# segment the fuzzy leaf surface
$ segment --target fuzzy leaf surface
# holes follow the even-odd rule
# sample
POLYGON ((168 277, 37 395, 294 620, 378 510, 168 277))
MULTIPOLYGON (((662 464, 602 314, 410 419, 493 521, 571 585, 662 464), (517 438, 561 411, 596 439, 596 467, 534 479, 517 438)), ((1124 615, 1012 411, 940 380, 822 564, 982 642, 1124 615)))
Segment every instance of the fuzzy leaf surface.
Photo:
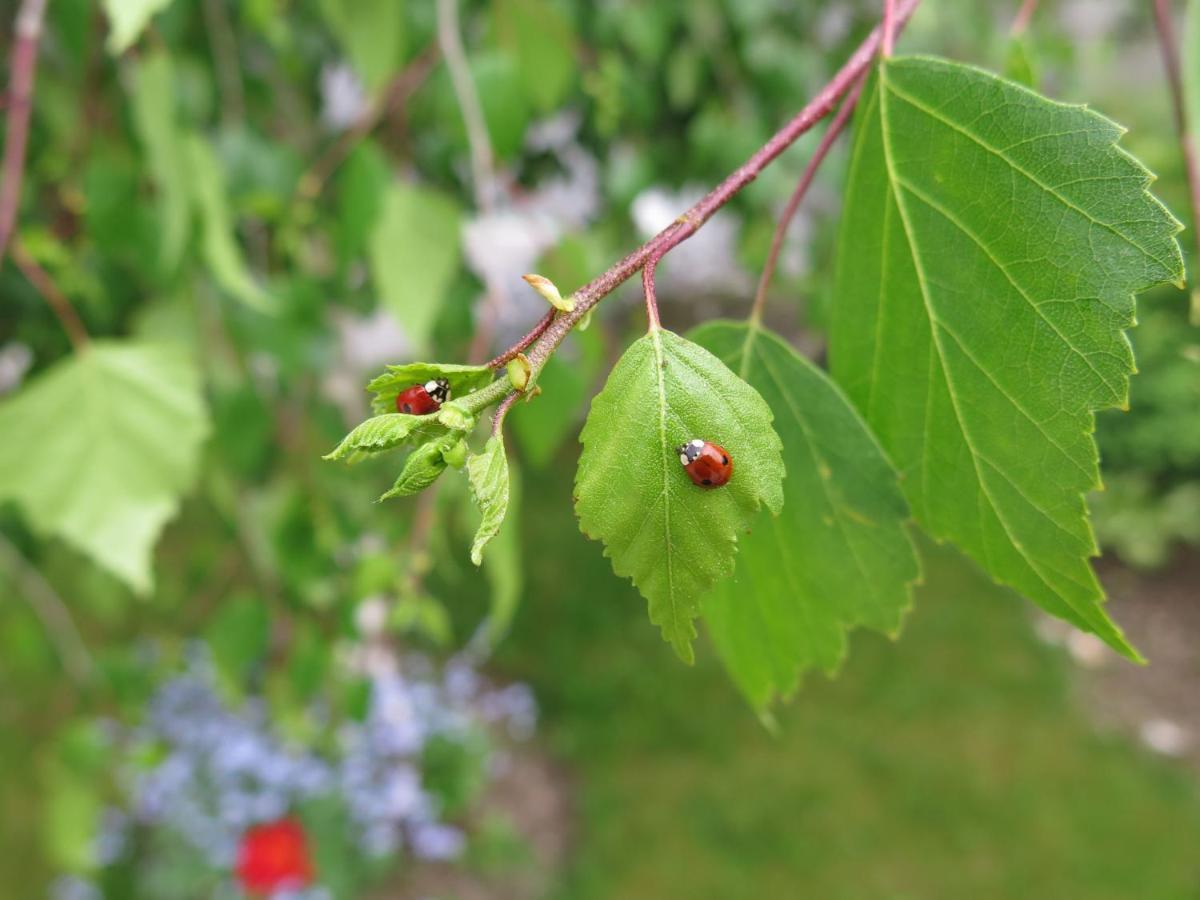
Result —
POLYGON ((1137 655, 1102 609, 1103 593, 1088 561, 1097 551, 1082 495, 1100 485, 1092 411, 1126 404, 1133 357, 1124 331, 1134 323, 1134 293, 1183 278, 1177 222, 1149 192, 1150 173, 1117 146, 1120 127, 1084 107, 1063 105, 977 69, 929 58, 905 58, 884 63, 859 115, 842 228, 830 352, 833 374, 865 417, 897 466, 916 518, 935 538, 952 540, 969 553, 996 579, 1133 658, 1137 655))
POLYGON ((36 531, 58 536, 143 594, 152 587, 151 553, 164 524, 177 512, 181 495, 195 482, 202 442, 210 431, 198 373, 193 361, 176 346, 94 341, 87 350, 57 363, 0 406, 0 501, 13 500, 36 531))
POLYGON ((595 397, 581 436, 583 447, 575 484, 576 510, 584 535, 603 541, 617 574, 631 579, 648 601, 650 617, 685 662, 693 660, 692 641, 702 596, 719 580, 733 573, 738 533, 746 531, 761 505, 777 513, 783 504, 781 442, 772 427, 772 411, 756 391, 707 350, 671 332, 656 329, 632 344, 614 367, 603 390, 595 397), (707 490, 692 484, 681 464, 676 447, 694 438, 713 441, 728 450, 734 465, 732 480, 721 488, 707 490))
POLYGON ((328 454, 322 457, 327 460, 338 460, 350 458, 360 453, 373 453, 391 449, 408 441, 427 437, 437 426, 430 417, 388 413, 368 419, 358 425, 328 454))
POLYGON ((845 656, 848 630, 859 625, 894 635, 911 603, 911 587, 919 574, 919 564, 904 524, 910 515, 893 468, 859 414, 830 379, 771 332, 742 323, 716 322, 699 327, 690 337, 717 356, 759 392, 775 414, 774 426, 782 441, 786 472, 783 511, 776 517, 760 512, 750 533, 741 538, 734 577, 719 582, 703 601, 703 614, 718 654, 747 698, 759 711, 795 690, 804 672, 816 667, 833 674, 845 656))

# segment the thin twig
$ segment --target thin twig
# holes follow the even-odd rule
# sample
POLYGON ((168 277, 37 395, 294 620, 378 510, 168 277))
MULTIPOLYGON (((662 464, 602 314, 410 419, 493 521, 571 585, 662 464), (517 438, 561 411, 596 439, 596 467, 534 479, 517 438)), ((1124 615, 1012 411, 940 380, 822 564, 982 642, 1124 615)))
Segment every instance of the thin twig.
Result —
POLYGON ((1154 0, 1154 12, 1163 60, 1172 99, 1174 119, 1184 160, 1192 214, 1192 232, 1196 244, 1197 258, 1200 259, 1200 160, 1185 101, 1178 48, 1172 16, 1167 0, 1154 0))
POLYGON ((464 121, 469 147, 473 189, 477 208, 488 213, 494 206, 494 154, 481 104, 461 39, 458 11, 458 0, 437 0, 438 42, 445 60, 459 109, 464 121))
POLYGON ((230 22, 224 0, 204 0, 203 11, 206 27, 212 48, 223 121, 227 124, 240 122, 244 116, 244 102, 243 79, 236 34, 230 22))
POLYGON ((44 270, 28 252, 20 242, 13 242, 11 249, 13 262, 46 301, 64 329, 73 348, 77 352, 84 350, 89 342, 89 335, 73 305, 63 292, 59 289, 50 274, 44 270))
POLYGON ((773 276, 787 231, 820 166, 852 115, 860 96, 866 77, 861 76, 846 97, 809 161, 796 187, 781 215, 775 230, 769 252, 760 277, 750 315, 750 320, 756 323, 760 322, 770 282, 773 276))
POLYGON ((881 45, 881 54, 885 59, 893 55, 896 30, 896 19, 895 0, 884 0, 883 21, 882 25, 883 33, 881 45))
POLYGON ((655 275, 657 263, 661 257, 652 257, 645 264, 642 270, 643 288, 648 320, 648 330, 653 331, 659 330, 661 326, 655 289, 655 275))
POLYGON ((1039 0, 1024 0, 1015 17, 1010 28, 1010 36, 1014 38, 1019 37, 1026 31, 1039 5, 1039 0))
POLYGON ((15 21, 10 73, 3 166, 0 178, 0 260, 1 262, 14 230, 21 194, 38 50, 47 0, 22 0, 15 21))
MULTIPOLYGON (((437 0, 438 42, 450 76, 452 86, 464 124, 468 142, 473 193, 477 210, 486 215, 493 211, 498 193, 495 169, 495 156, 482 107, 462 41, 458 12, 458 0, 437 0)), ((469 360, 483 359, 489 351, 497 324, 506 305, 504 285, 498 283, 494 274, 484 271, 485 301, 468 354, 469 360)))
POLYGON ((310 166, 297 182, 297 197, 310 201, 319 195, 330 178, 358 144, 374 131, 383 119, 393 117, 408 98, 427 78, 439 58, 438 44, 432 42, 395 76, 379 96, 356 122, 310 166))
MULTIPOLYGON (((881 44, 882 28, 877 26, 859 46, 850 58, 816 96, 742 165, 674 222, 572 295, 576 303, 573 312, 559 314, 527 353, 534 378, 566 336, 600 301, 640 270, 652 259, 657 260, 692 234, 754 179, 787 148, 828 114, 870 66, 881 44)), ((497 402, 509 392, 511 385, 508 379, 501 378, 462 399, 467 410, 476 413, 497 402)), ((903 27, 921 0, 899 0, 896 12, 897 29, 903 27)))
POLYGON ((85 683, 92 674, 93 660, 66 604, 37 568, 33 566, 9 539, 0 533, 0 559, 12 576, 21 593, 40 620, 71 678, 78 683, 85 683))
POLYGON ((532 329, 505 351, 487 363, 486 367, 492 369, 501 368, 531 345, 541 336, 550 325, 558 311, 551 307, 532 329))

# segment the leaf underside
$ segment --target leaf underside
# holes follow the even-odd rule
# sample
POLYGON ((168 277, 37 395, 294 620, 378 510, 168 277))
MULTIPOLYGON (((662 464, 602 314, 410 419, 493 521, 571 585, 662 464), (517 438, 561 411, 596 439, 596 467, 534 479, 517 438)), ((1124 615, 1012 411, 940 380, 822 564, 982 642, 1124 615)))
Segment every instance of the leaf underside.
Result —
POLYGON ((749 534, 741 537, 735 576, 719 582, 703 601, 703 614, 718 654, 753 706, 763 711, 776 697, 794 692, 804 671, 815 668, 834 673, 846 654, 846 631, 858 624, 894 635, 911 603, 911 586, 919 576, 919 564, 905 527, 909 512, 894 470, 858 413, 829 378, 776 336, 744 323, 717 322, 703 325, 690 335, 756 388, 775 413, 774 426, 782 441, 786 471, 783 511, 777 516, 759 513, 749 534))
POLYGON ((180 495, 193 484, 199 464, 200 450, 209 428, 196 367, 176 346, 94 341, 88 349, 55 365, 0 408, 0 500, 14 499, 32 526, 42 533, 56 534, 143 594, 151 588, 151 551, 164 524, 177 512, 180 495))
POLYGON ((575 484, 576 510, 584 534, 603 541, 617 574, 631 579, 648 601, 650 617, 684 661, 692 661, 693 619, 699 614, 701 597, 720 579, 732 574, 738 533, 747 530, 761 504, 777 512, 783 503, 781 444, 771 425, 772 412, 760 396, 708 351, 668 331, 654 330, 631 345, 612 371, 603 390, 594 398, 581 438, 583 447, 575 484), (724 446, 734 461, 733 477, 726 486, 708 491, 693 484, 681 466, 676 446, 696 437, 724 446))
POLYGON ((843 221, 830 352, 833 374, 866 418, 897 467, 916 518, 934 537, 955 541, 997 580, 1014 587, 1055 615, 1099 636, 1128 657, 1138 656, 1102 609, 1103 593, 1087 559, 1097 552, 1082 495, 1100 485, 1092 410, 1125 405, 1134 359, 1124 331, 1134 323, 1134 293, 1183 278, 1176 219, 1147 191, 1152 175, 1116 145, 1121 127, 1082 107, 1063 105, 976 69, 933 59, 909 58, 884 63, 860 114, 843 221))
POLYGON ((472 562, 477 566, 481 565, 483 549, 499 532, 507 513, 510 494, 510 482, 507 458, 502 438, 494 436, 489 439, 481 453, 467 457, 466 468, 469 486, 481 513, 481 520, 470 551, 472 562))

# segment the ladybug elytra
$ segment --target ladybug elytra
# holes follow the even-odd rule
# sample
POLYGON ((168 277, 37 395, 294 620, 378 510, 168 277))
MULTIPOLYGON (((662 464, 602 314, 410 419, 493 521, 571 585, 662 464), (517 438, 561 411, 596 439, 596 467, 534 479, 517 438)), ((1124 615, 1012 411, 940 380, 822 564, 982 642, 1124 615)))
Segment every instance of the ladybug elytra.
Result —
POLYGON ((399 413, 411 415, 426 415, 438 411, 442 404, 448 400, 450 396, 449 382, 443 378, 438 378, 422 384, 413 385, 399 394, 396 399, 396 408, 399 413))
POLYGON ((681 464, 693 483, 702 488, 715 488, 725 485, 732 477, 733 467, 731 458, 725 449, 713 443, 699 439, 692 439, 677 448, 681 464))

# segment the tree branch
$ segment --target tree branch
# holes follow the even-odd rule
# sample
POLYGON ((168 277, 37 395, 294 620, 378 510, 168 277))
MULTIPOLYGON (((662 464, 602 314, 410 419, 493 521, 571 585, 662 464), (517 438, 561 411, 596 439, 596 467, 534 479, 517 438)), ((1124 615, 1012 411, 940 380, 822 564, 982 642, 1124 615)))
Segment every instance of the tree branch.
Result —
POLYGON ((11 249, 12 261, 46 301, 64 329, 73 348, 77 352, 84 350, 89 342, 89 336, 84 325, 70 301, 57 286, 50 274, 44 270, 19 242, 13 242, 11 249))
POLYGON ((497 369, 502 367, 526 349, 545 332, 553 320, 557 312, 552 306, 527 334, 521 338, 512 346, 486 364, 486 368, 497 369))
POLYGON ((1154 12, 1164 65, 1171 94, 1174 119, 1185 164, 1192 216, 1192 233, 1196 245, 1197 259, 1200 259, 1200 153, 1197 148, 1185 101, 1178 47, 1172 16, 1167 0, 1154 0, 1154 12))
POLYGON ((884 0, 882 30, 881 55, 885 58, 892 56, 893 52, 896 33, 896 17, 895 0, 884 0))
POLYGON ((760 322, 770 282, 773 276, 784 239, 792 221, 820 166, 852 115, 860 96, 865 80, 865 74, 858 79, 847 95, 833 120, 827 129, 803 173, 780 218, 775 230, 769 252, 760 277, 750 315, 751 322, 760 322))
POLYGON ((34 612, 41 621, 65 668, 74 681, 81 684, 91 677, 93 661, 66 604, 44 577, 4 535, 0 533, 0 559, 34 612))
MULTIPOLYGON (((727 203, 796 140, 827 115, 870 66, 881 44, 883 30, 881 25, 872 31, 850 58, 813 100, 726 179, 659 234, 574 293, 575 310, 557 317, 528 353, 535 375, 566 335, 596 304, 651 261, 655 262, 701 227, 714 213, 727 203)), ((896 9, 896 29, 902 28, 913 13, 921 0, 900 0, 896 9)))
POLYGON ((0 178, 0 260, 1 262, 14 230, 21 194, 38 50, 47 0, 22 0, 15 21, 8 95, 8 105, 2 174, 0 178))

